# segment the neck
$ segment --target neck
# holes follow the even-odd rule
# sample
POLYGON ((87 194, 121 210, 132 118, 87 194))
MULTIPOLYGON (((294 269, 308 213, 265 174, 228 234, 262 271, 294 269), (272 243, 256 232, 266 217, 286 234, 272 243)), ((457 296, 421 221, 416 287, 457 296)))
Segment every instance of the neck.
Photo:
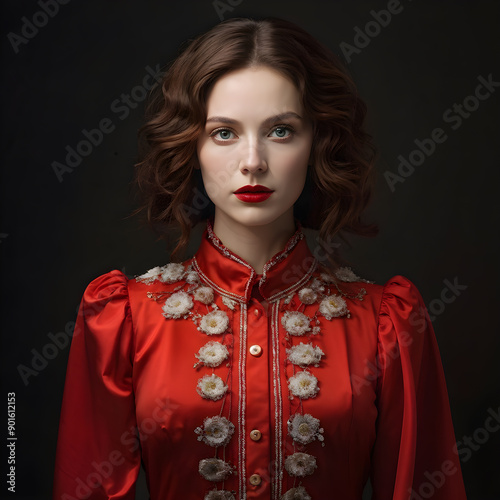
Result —
POLYGON ((262 273, 264 265, 277 253, 283 250, 287 242, 296 230, 292 211, 287 212, 274 221, 268 224, 253 226, 245 225, 221 213, 216 211, 213 227, 214 232, 224 245, 227 248, 251 265, 258 274, 262 273))

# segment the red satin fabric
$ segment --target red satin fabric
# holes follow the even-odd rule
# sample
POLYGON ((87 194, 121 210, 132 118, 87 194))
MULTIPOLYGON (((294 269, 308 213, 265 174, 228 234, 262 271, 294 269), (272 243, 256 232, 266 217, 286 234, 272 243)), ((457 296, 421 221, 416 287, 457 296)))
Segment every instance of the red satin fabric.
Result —
MULTIPOLYGON (((319 304, 303 305, 296 294, 321 272, 304 239, 291 239, 285 252, 265 271, 263 280, 245 263, 205 233, 195 259, 183 264, 195 264, 203 283, 215 289, 216 305, 228 313, 232 334, 223 337, 231 352, 230 366, 193 368, 197 351, 209 340, 221 340, 217 335, 206 337, 190 319, 167 319, 162 316, 163 301, 148 298, 147 293, 171 292, 187 284, 183 281, 169 284, 156 281, 150 284, 129 280, 117 270, 94 279, 84 293, 71 347, 60 424, 53 499, 134 499, 134 485, 142 458, 152 500, 202 499, 215 486, 197 473, 199 460, 215 455, 215 449, 198 440, 194 430, 208 417, 224 413, 237 427, 223 458, 235 465, 239 473, 223 484, 239 500, 276 498, 301 482, 313 500, 360 500, 365 483, 371 477, 374 500, 420 500, 432 490, 432 500, 465 500, 443 372, 436 340, 417 289, 405 278, 397 275, 383 286, 358 282, 338 284, 347 295, 366 289, 363 300, 345 298, 351 315, 327 320, 319 314, 322 332, 311 340, 326 353, 319 366, 309 369, 319 380, 320 391, 315 398, 289 400, 287 381, 293 374, 293 365, 287 361, 282 318, 285 310, 299 310, 312 317, 319 304), (316 457, 318 467, 312 475, 296 481, 283 470, 283 458, 294 451, 286 429, 289 416, 301 410, 319 418, 324 429, 325 447, 318 440, 306 445, 306 452, 316 457), (201 376, 215 372, 228 384, 228 395, 224 402, 202 399, 195 389, 201 376), (233 312, 222 301, 222 294, 239 302, 233 312), (264 349, 258 358, 249 354, 249 347, 256 344, 264 349), (252 474, 260 474, 262 484, 254 486, 248 480, 252 474), (257 428, 263 436, 255 442, 248 435, 257 428), (271 302, 279 300, 281 310, 277 314, 271 302), (272 325, 278 328, 276 342, 271 336, 272 325), (291 289, 293 296, 288 305, 283 301, 291 289), (258 302, 259 293, 269 304, 258 302)), ((293 344, 307 340, 294 336, 293 344)))

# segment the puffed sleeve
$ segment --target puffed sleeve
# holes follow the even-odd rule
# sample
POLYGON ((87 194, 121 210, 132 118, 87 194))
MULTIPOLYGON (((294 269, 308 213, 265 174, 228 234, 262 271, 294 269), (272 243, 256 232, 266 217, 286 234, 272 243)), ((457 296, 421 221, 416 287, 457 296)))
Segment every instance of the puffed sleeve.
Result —
POLYGON ((129 438, 135 434, 136 422, 132 378, 134 341, 127 286, 127 279, 120 271, 112 271, 91 282, 85 291, 80 305, 70 350, 58 435, 53 500, 69 500, 81 498, 98 499, 135 499, 135 484, 140 465, 139 445, 129 438))
POLYGON ((396 276, 387 282, 384 288, 380 309, 378 330, 377 435, 372 455, 372 473, 371 478, 374 500, 420 500, 426 498, 437 500, 466 500, 459 459, 455 447, 455 439, 444 375, 435 335, 423 301, 416 287, 404 277, 396 276))

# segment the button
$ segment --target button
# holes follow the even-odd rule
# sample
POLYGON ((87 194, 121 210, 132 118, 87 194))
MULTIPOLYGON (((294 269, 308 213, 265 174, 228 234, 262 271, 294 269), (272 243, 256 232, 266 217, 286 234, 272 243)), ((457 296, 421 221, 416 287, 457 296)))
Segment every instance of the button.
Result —
POLYGON ((252 345, 249 350, 251 355, 252 355, 256 357, 260 356, 262 352, 262 349, 260 345, 252 345))
POLYGON ((260 485, 262 481, 261 476, 258 474, 254 474, 250 476, 249 481, 251 485, 256 486, 260 485))
POLYGON ((257 319, 259 319, 261 316, 261 311, 257 308, 254 309, 254 314, 257 319))
POLYGON ((258 441, 261 439, 262 435, 262 434, 259 430, 255 429, 250 432, 250 438, 254 441, 258 441))

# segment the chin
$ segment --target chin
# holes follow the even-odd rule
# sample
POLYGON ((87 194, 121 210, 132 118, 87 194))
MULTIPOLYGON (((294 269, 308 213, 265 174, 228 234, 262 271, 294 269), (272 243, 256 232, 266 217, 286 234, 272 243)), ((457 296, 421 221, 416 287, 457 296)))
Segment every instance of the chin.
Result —
POLYGON ((237 217, 233 217, 235 221, 243 225, 250 227, 266 226, 271 224, 276 223, 281 220, 286 212, 275 213, 271 213, 264 208, 253 208, 249 213, 235 215, 237 217))

